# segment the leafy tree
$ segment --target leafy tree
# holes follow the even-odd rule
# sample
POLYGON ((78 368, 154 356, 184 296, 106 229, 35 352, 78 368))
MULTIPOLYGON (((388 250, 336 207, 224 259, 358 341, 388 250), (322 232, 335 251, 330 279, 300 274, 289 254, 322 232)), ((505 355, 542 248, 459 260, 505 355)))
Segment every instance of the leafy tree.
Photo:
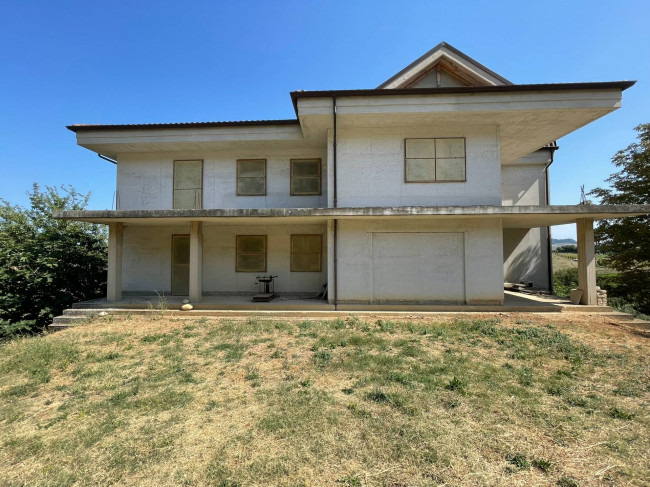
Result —
POLYGON ((577 253, 577 246, 575 245, 564 245, 557 247, 555 251, 558 253, 577 253))
MULTIPOLYGON (((650 313, 650 216, 641 216, 602 221, 597 227, 595 235, 600 251, 606 254, 606 265, 618 271, 617 280, 617 292, 631 300, 638 310, 646 314, 650 313)), ((605 180, 612 186, 609 188, 597 188, 588 193, 599 198, 603 204, 625 205, 630 204, 650 204, 650 124, 642 124, 635 128, 638 141, 615 154, 611 162, 621 170, 605 180)))
POLYGON ((14 206, 0 198, 0 337, 19 332, 32 332, 48 325, 53 317, 74 302, 103 295, 106 281, 106 233, 100 226, 86 223, 52 219, 52 212, 59 210, 83 210, 87 205, 90 193, 83 195, 78 193, 71 187, 61 187, 61 194, 56 188, 46 187, 43 192, 35 183, 29 195, 30 207, 14 206))

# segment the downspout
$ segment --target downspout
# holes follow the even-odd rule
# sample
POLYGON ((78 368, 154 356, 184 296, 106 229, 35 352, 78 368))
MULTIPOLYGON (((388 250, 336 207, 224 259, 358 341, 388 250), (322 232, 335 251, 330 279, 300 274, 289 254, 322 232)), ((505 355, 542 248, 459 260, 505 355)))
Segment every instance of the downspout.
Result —
MULTIPOLYGON (((547 260, 548 264, 548 270, 549 290, 551 294, 554 294, 553 268, 552 259, 552 245, 551 228, 549 225, 547 228, 547 236, 548 258, 547 260)), ((551 158, 550 162, 546 165, 544 170, 545 174, 545 201, 546 205, 550 205, 549 171, 548 170, 550 166, 553 162, 554 155, 554 151, 551 151, 551 158)))
MULTIPOLYGON (((332 97, 333 119, 333 166, 332 170, 333 174, 333 205, 335 209, 338 205, 337 180, 337 108, 336 97, 332 97)), ((333 249, 334 265, 333 269, 334 285, 334 302, 335 310, 338 309, 338 262, 337 253, 338 231, 338 220, 334 218, 333 239, 333 249)))
POLYGON ((98 157, 105 160, 110 162, 116 165, 117 165, 117 161, 107 157, 108 156, 101 155, 103 154, 97 153, 98 157))

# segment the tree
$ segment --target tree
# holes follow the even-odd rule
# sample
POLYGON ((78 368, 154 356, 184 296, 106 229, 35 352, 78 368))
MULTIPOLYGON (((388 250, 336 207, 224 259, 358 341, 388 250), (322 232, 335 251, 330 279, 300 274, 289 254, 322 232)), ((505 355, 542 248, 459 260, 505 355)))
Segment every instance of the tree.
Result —
MULTIPOLYGON (((619 272, 616 278, 617 293, 627 297, 638 310, 646 314, 650 314, 650 216, 641 216, 602 221, 597 227, 595 235, 601 250, 606 256, 606 265, 619 272)), ((638 141, 616 153, 612 160, 615 166, 621 169, 606 180, 612 187, 594 189, 588 194, 597 196, 603 204, 625 205, 630 204, 650 204, 650 124, 642 124, 635 128, 638 141)))
POLYGON ((48 187, 42 192, 36 183, 29 194, 30 208, 11 205, 0 198, 0 336, 8 335, 12 332, 32 332, 47 326, 54 316, 74 302, 101 296, 105 292, 106 272, 106 232, 99 225, 52 219, 52 212, 59 210, 83 210, 87 205, 90 193, 83 195, 78 193, 71 187, 61 187, 61 194, 56 188, 48 187))

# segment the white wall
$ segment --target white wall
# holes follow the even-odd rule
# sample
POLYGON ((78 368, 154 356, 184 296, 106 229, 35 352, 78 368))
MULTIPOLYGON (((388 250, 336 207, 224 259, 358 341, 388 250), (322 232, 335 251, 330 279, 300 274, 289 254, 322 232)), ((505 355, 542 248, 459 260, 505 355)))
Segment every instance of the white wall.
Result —
POLYGON ((173 196, 173 161, 187 159, 203 159, 203 208, 278 208, 327 207, 327 155, 325 144, 322 151, 302 149, 292 151, 282 150, 227 152, 156 153, 126 153, 118 155, 117 176, 117 189, 119 196, 119 210, 147 209, 171 209, 173 196), (321 172, 322 192, 321 196, 290 196, 290 158, 321 158, 321 172), (236 159, 267 159, 267 196, 236 196, 236 159))
MULTIPOLYGON (((506 282, 523 283, 532 282, 535 287, 550 288, 548 268, 548 231, 545 227, 528 229, 504 229, 503 243, 504 265, 504 277, 506 282)), ((545 166, 552 161, 551 150, 543 149, 502 167, 502 193, 503 205, 507 206, 518 205, 543 205, 548 204, 546 200, 546 179, 545 166)))
MULTIPOLYGON (((304 293, 317 293, 327 280, 327 244, 326 225, 298 225, 282 226, 278 225, 260 226, 218 226, 203 223, 203 294, 218 293, 257 292, 258 288, 255 284, 255 275, 267 274, 278 275, 275 289, 279 292, 304 293), (323 234, 323 263, 321 272, 290 272, 290 234, 315 234, 323 234), (243 273, 235 271, 236 259, 235 247, 236 235, 267 235, 267 273, 243 273)), ((144 227, 124 226, 123 257, 123 289, 125 293, 140 293, 155 294, 154 291, 167 294, 171 293, 171 248, 172 234, 190 234, 188 226, 168 227, 148 226, 144 227)))
POLYGON ((394 127, 388 128, 342 128, 337 133, 337 162, 338 202, 340 207, 378 206, 501 205, 501 172, 498 130, 496 126, 453 126, 435 127, 429 126, 417 128, 394 127), (466 137, 466 182, 414 183, 405 183, 404 169, 405 165, 404 139, 422 137, 460 137, 466 137))
MULTIPOLYGON (((500 220, 484 220, 458 219, 453 221, 437 222, 403 222, 393 220, 357 221, 340 219, 338 227, 338 297, 340 302, 355 303, 370 303, 375 301, 372 250, 373 232, 411 232, 415 233, 434 232, 462 233, 464 241, 464 268, 458 270, 463 273, 465 289, 465 302, 477 304, 503 302, 503 277, 502 232, 500 220)), ((428 282, 409 283, 409 287, 417 284, 427 288, 428 282)), ((396 300, 405 300, 404 296, 395 296, 396 300)), ((431 302, 436 302, 436 297, 431 295, 431 302)))
POLYGON ((204 293, 223 292, 257 292, 259 288, 255 284, 255 276, 263 274, 279 275, 274 284, 277 292, 308 293, 317 293, 327 281, 327 244, 326 225, 319 225, 219 226, 203 224, 203 281, 204 293), (290 272, 290 234, 315 234, 323 234, 323 263, 321 272, 290 272), (235 251, 236 235, 267 235, 267 273, 236 272, 235 251))

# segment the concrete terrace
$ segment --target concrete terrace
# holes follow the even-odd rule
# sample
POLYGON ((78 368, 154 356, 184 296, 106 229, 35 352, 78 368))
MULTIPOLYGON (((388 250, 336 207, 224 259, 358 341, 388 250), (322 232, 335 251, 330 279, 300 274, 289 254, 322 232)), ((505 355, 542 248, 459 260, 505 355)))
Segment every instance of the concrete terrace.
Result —
POLYGON ((205 295, 200 303, 193 304, 194 310, 188 312, 179 310, 185 297, 181 296, 123 296, 118 302, 110 302, 103 298, 75 303, 72 309, 83 310, 94 310, 111 312, 158 311, 181 315, 203 315, 207 312, 219 312, 215 315, 226 315, 230 312, 244 312, 248 314, 258 312, 283 312, 299 312, 308 316, 332 316, 354 312, 395 312, 409 314, 425 312, 429 313, 466 312, 558 312, 569 311, 592 312, 611 312, 611 307, 599 306, 572 305, 569 301, 552 296, 536 296, 513 292, 505 291, 503 305, 410 304, 340 304, 336 307, 322 300, 284 293, 269 303, 252 302, 252 294, 225 295, 205 295))

